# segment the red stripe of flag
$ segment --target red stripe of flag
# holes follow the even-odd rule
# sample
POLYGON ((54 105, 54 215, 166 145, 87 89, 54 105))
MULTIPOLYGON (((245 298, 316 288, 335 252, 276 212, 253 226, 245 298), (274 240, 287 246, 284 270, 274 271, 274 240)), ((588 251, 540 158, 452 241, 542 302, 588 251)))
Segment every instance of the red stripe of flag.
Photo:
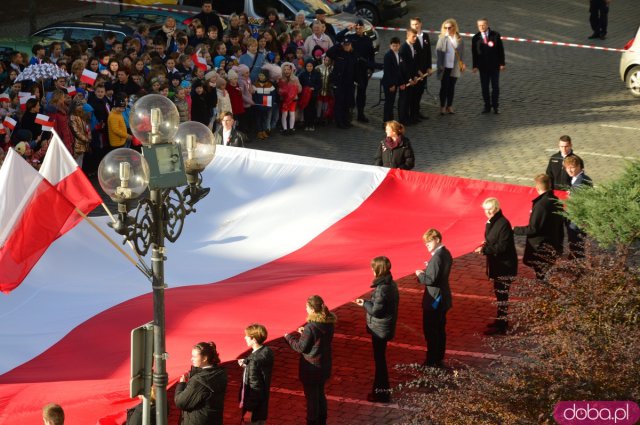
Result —
POLYGON ((97 73, 89 70, 90 69, 84 69, 80 79, 80 81, 84 82, 90 85, 94 84, 97 77, 97 73))
POLYGON ((4 126, 12 130, 14 130, 17 123, 14 119, 8 116, 4 118, 3 124, 4 126))
POLYGON ((76 95, 77 92, 75 86, 68 86, 67 89, 68 95, 72 97, 76 95))
POLYGON ((199 56, 196 51, 196 53, 193 53, 191 57, 196 67, 200 69, 205 71, 207 70, 207 66, 206 59, 203 57, 199 56))
POLYGON ((37 114, 35 119, 35 123, 44 126, 49 124, 50 120, 49 116, 42 114, 37 114))

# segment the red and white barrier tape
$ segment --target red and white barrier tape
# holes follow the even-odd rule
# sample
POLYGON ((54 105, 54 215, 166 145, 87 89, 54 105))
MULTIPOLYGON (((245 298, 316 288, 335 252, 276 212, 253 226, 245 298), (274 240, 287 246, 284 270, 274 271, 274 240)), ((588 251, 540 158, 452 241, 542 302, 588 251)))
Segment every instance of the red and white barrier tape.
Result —
MULTIPOLYGON (((515 37, 501 36, 502 40, 537 44, 577 48, 616 52, 628 52, 629 50, 591 45, 543 40, 521 38, 519 37, 515 37)), ((114 1, 102 0, 78 0, 81 2, 112 5, 129 7, 142 8, 153 10, 186 13, 195 15, 200 12, 194 12, 167 7, 144 5, 127 4, 114 1)), ((389 27, 380 26, 374 27, 376 30, 395 31, 405 31, 405 28, 389 27)), ((460 33, 460 35, 467 37, 473 37, 474 34, 470 33, 460 33)), ((439 34, 439 31, 431 30, 424 30, 431 34, 439 34)))

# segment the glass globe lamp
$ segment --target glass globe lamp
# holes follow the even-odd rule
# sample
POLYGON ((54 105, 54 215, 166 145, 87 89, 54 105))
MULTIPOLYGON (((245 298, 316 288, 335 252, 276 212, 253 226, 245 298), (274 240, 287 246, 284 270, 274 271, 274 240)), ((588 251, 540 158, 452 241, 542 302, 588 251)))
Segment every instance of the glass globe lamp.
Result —
POLYGON ((200 122, 191 121, 180 124, 174 140, 180 145, 186 173, 201 173, 213 159, 215 155, 216 147, 213 134, 209 128, 200 122))
POLYGON ((165 96, 154 94, 150 94, 142 97, 134 103, 130 113, 130 125, 133 135, 145 145, 156 143, 168 143, 172 142, 180 122, 180 117, 176 105, 165 96))
POLYGON ((101 162, 98 169, 98 175, 99 183, 105 193, 115 202, 121 203, 138 198, 147 188, 149 183, 150 173, 148 164, 145 158, 135 150, 126 148, 119 148, 112 151, 105 156, 101 162))

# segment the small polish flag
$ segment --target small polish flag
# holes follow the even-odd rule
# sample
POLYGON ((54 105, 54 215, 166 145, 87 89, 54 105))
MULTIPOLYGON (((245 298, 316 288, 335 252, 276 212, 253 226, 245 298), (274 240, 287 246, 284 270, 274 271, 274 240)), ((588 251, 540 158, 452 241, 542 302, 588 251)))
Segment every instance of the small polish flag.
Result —
POLYGON ((42 114, 37 113, 35 120, 35 123, 39 124, 43 126, 48 125, 50 121, 50 120, 49 116, 42 114))
MULTIPOLYGON (((71 202, 76 207, 81 211, 86 214, 102 203, 102 199, 78 165, 69 151, 65 146, 58 134, 54 131, 43 162, 39 172, 49 182, 71 202)), ((63 233, 73 227, 82 218, 77 214, 73 214, 62 229, 63 233)))
POLYGON ((54 126, 54 122, 51 121, 46 124, 43 124, 42 127, 42 131, 53 131, 54 126))
POLYGON ((10 95, 7 93, 4 93, 0 94, 0 102, 10 102, 10 95))
POLYGON ((30 94, 27 96, 21 97, 19 98, 20 102, 20 108, 22 111, 26 111, 26 104, 29 99, 35 99, 35 96, 30 94))
POLYGON ((205 58, 198 55, 199 51, 198 49, 198 52, 192 54, 191 57, 196 67, 204 71, 206 71, 208 67, 207 66, 206 60, 205 58))
POLYGON ((262 105, 263 106, 268 107, 272 107, 272 96, 263 96, 262 105))
POLYGON ((72 97, 76 95, 77 92, 75 86, 68 86, 67 89, 68 95, 72 97))
POLYGON ((84 69, 81 76, 80 81, 84 82, 90 85, 94 84, 97 77, 97 73, 89 70, 88 69, 84 69))
POLYGON ((6 130, 3 125, 4 124, 0 123, 0 134, 2 135, 6 134, 6 130))
POLYGON ((33 95, 29 92, 21 92, 23 91, 19 92, 18 96, 20 97, 18 98, 29 97, 33 95))
POLYGON ((12 130, 14 130, 17 124, 16 120, 8 116, 6 116, 3 122, 3 125, 8 128, 12 130))

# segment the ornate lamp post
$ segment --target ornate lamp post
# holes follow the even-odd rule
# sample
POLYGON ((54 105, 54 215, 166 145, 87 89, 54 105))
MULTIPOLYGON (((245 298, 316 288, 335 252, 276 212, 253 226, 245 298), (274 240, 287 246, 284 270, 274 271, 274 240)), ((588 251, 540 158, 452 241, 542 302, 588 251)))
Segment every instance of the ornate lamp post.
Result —
MULTIPOLYGON (((153 343, 153 382, 156 398, 156 424, 167 425, 167 391, 168 376, 166 371, 164 283, 165 238, 174 243, 181 234, 186 216, 195 211, 194 205, 209 193, 209 188, 201 187, 202 178, 200 174, 213 159, 215 154, 215 145, 211 131, 201 123, 187 122, 180 125, 177 107, 166 97, 159 95, 146 95, 138 100, 131 109, 130 122, 132 133, 143 142, 142 155, 131 149, 117 148, 104 157, 99 167, 98 176, 101 187, 118 205, 118 217, 111 227, 128 241, 132 242, 138 254, 144 257, 151 248, 151 274, 154 310, 153 343), (150 196, 139 200, 133 216, 129 215, 131 203, 144 193, 148 187, 150 196), (177 188, 187 185, 181 192, 177 188)), ((143 417, 148 415, 149 385, 145 385, 145 399, 143 417)))

